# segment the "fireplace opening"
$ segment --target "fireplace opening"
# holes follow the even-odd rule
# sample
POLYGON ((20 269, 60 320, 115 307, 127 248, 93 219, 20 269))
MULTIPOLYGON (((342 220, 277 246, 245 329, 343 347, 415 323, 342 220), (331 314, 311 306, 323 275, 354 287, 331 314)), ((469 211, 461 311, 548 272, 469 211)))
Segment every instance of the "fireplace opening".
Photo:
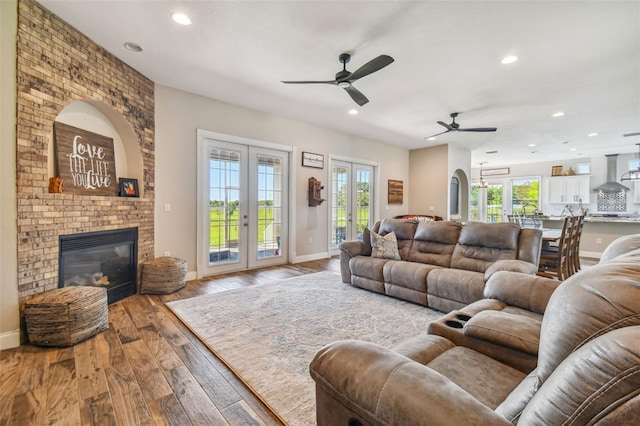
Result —
POLYGON ((136 293, 137 289, 137 250, 138 228, 127 228, 125 229, 65 235, 59 236, 59 274, 58 287, 79 286, 86 286, 103 287, 107 289, 108 300, 110 304, 136 293))

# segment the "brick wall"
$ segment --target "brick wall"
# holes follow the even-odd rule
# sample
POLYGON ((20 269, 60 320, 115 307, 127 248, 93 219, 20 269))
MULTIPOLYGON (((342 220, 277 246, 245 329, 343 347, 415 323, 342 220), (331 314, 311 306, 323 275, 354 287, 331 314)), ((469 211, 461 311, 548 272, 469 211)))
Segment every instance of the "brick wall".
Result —
POLYGON ((17 140, 18 288, 20 300, 30 295, 57 287, 58 267, 58 235, 116 229, 137 226, 139 234, 138 263, 154 258, 154 84, 32 0, 18 2, 17 67, 17 140), (143 161, 141 198, 124 198, 112 196, 95 196, 48 193, 48 153, 53 133, 52 128, 56 117, 66 105, 79 100, 101 101, 120 114, 134 129, 143 161))

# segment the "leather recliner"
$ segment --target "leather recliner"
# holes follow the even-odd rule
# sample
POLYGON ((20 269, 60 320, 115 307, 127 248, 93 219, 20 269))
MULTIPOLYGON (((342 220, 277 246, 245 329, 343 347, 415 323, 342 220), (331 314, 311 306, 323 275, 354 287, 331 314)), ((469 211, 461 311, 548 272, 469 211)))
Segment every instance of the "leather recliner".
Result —
POLYGON ((424 334, 389 349, 371 343, 351 340, 335 342, 319 351, 310 366, 311 377, 316 381, 317 421, 319 426, 344 424, 361 425, 561 425, 631 425, 640 424, 640 248, 613 257, 607 256, 607 261, 582 271, 560 284, 550 297, 542 318, 536 368, 528 374, 476 350, 455 344, 442 336, 424 334))

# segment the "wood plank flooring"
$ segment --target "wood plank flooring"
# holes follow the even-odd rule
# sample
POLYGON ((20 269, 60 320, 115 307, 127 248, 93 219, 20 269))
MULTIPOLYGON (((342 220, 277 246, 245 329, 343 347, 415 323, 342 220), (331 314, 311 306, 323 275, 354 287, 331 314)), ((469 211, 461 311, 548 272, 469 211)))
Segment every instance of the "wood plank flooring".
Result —
POLYGON ((96 336, 69 348, 46 348, 27 345, 0 352, 0 425, 212 425, 278 425, 282 424, 259 399, 255 397, 229 369, 206 348, 164 305, 166 301, 183 299, 322 271, 339 271, 339 259, 333 258, 324 260, 238 272, 190 282, 178 292, 168 295, 135 295, 109 306, 109 328, 96 336))

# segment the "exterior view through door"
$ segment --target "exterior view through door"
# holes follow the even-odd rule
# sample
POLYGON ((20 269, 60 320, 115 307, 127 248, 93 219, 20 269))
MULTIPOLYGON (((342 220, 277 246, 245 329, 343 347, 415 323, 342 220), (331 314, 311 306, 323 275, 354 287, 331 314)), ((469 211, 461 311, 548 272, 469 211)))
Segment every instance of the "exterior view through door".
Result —
POLYGON ((330 250, 335 251, 343 240, 362 240, 364 228, 372 226, 374 198, 374 166, 352 162, 336 160, 331 160, 330 228, 330 250))
POLYGON ((285 263, 288 259, 288 208, 289 152, 260 146, 260 141, 249 141, 256 145, 248 145, 245 140, 224 135, 201 136, 199 131, 198 190, 199 197, 198 220, 198 277, 264 266, 285 263))

